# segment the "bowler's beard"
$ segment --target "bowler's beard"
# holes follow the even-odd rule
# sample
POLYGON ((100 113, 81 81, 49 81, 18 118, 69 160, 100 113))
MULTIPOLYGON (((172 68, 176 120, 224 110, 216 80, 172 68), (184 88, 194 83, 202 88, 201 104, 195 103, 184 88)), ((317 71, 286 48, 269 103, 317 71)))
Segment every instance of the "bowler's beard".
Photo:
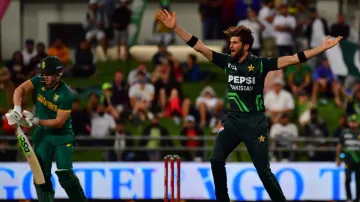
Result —
POLYGON ((241 47, 239 51, 234 55, 233 59, 237 61, 244 56, 244 47, 241 47))

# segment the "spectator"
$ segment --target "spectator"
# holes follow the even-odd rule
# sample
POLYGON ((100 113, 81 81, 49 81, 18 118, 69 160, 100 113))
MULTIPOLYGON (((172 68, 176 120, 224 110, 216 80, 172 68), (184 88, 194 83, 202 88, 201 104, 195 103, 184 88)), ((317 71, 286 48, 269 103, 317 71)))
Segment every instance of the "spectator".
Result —
POLYGON ((146 63, 142 62, 141 62, 136 69, 131 70, 128 76, 128 82, 129 86, 131 86, 135 84, 136 84, 137 80, 137 73, 140 71, 144 73, 145 73, 147 80, 150 80, 151 76, 151 74, 147 71, 147 67, 146 63))
POLYGON ((117 110, 114 106, 112 102, 113 98, 112 91, 112 85, 109 83, 104 83, 102 86, 102 94, 100 98, 100 103, 104 105, 105 109, 106 112, 110 114, 117 120, 121 119, 120 118, 120 111, 117 110))
POLYGON ((116 71, 114 75, 114 79, 112 83, 112 99, 111 101, 116 110, 119 112, 121 118, 126 119, 125 115, 131 112, 129 93, 129 88, 126 82, 123 77, 123 75, 121 71, 116 71))
MULTIPOLYGON (((329 34, 327 21, 323 18, 319 17, 316 9, 312 7, 311 12, 311 20, 307 28, 305 33, 308 39, 309 45, 310 48, 314 48, 322 44, 323 41, 325 36, 329 34)), ((324 54, 323 53, 308 61, 308 62, 313 69, 320 63, 320 61, 324 54)))
POLYGON ((311 93, 311 87, 312 89, 311 80, 311 72, 310 67, 305 64, 301 63, 298 64, 294 66, 296 67, 289 68, 286 70, 291 71, 288 75, 288 80, 287 82, 291 90, 292 94, 296 96, 298 95, 300 91, 304 91, 307 93, 311 93))
POLYGON ((291 94, 287 91, 282 88, 284 84, 283 80, 277 79, 276 81, 275 79, 275 84, 274 89, 265 94, 264 98, 264 102, 266 109, 267 113, 271 119, 272 123, 278 123, 280 116, 282 113, 286 113, 291 114, 295 107, 294 100, 291 94))
POLYGON ((305 33, 305 31, 310 22, 310 11, 308 8, 307 1, 305 0, 298 0, 300 1, 296 1, 296 8, 297 12, 296 17, 297 22, 296 31, 296 35, 295 35, 298 47, 298 50, 307 50, 308 48, 308 42, 305 33))
POLYGON ((339 13, 337 19, 337 23, 335 23, 331 26, 331 30, 330 35, 334 37, 341 36, 342 36, 345 41, 349 36, 350 34, 350 26, 345 21, 345 15, 343 13, 339 13))
POLYGON ((55 56, 59 58, 64 66, 67 66, 69 62, 69 50, 65 45, 60 38, 57 38, 53 43, 53 44, 48 50, 48 55, 51 56, 55 56))
MULTIPOLYGON (((35 57, 31 58, 31 61, 29 66, 29 70, 30 72, 34 72, 35 74, 35 68, 39 66, 42 60, 43 59, 49 55, 45 52, 45 47, 44 43, 40 42, 38 43, 37 44, 37 55, 35 57)), ((33 75, 32 73, 31 78, 33 75)))
POLYGON ((200 67, 198 63, 197 64, 197 59, 196 55, 193 54, 189 54, 185 63, 182 64, 183 68, 184 76, 184 80, 187 81, 196 82, 200 81, 200 67))
MULTIPOLYGON (((155 39, 158 44, 162 43, 163 44, 166 46, 167 46, 173 43, 174 41, 175 40, 173 31, 165 26, 158 18, 157 11, 155 17, 155 18, 153 26, 153 34, 155 35, 155 39)), ((161 4, 160 7, 161 10, 165 9, 169 11, 169 12, 172 16, 172 12, 171 12, 169 7, 161 4)))
POLYGON ((285 80, 286 74, 285 76, 284 71, 285 70, 281 69, 276 71, 271 71, 266 75, 264 83, 264 91, 263 89, 264 94, 268 93, 270 91, 274 88, 274 81, 277 80, 285 80))
POLYGON ((196 100, 196 107, 199 112, 200 116, 200 126, 203 128, 210 119, 210 127, 212 127, 215 125, 216 117, 219 116, 222 111, 223 107, 223 102, 220 98, 216 97, 216 94, 212 87, 208 86, 201 91, 200 95, 196 100))
POLYGON ((16 87, 27 80, 28 78, 28 76, 24 73, 26 72, 26 68, 23 61, 23 57, 20 51, 17 51, 13 53, 12 60, 8 61, 6 65, 11 75, 11 81, 14 83, 15 87, 16 87))
POLYGON ((158 52, 153 56, 152 60, 152 64, 154 69, 159 65, 164 63, 168 61, 168 58, 170 54, 166 49, 166 46, 164 44, 160 43, 158 46, 158 52))
POLYGON ((261 7, 261 1, 259 0, 255 0, 251 1, 251 5, 245 0, 237 0, 235 7, 236 13, 236 19, 241 20, 243 20, 247 18, 247 13, 248 9, 250 9, 254 10, 255 14, 256 14, 260 11, 261 7))
POLYGON ((171 77, 171 68, 168 62, 169 61, 165 61, 165 62, 157 66, 153 72, 151 76, 151 81, 152 83, 156 83, 159 79, 162 79, 166 77, 171 77))
POLYGON ((131 17, 132 13, 127 4, 128 4, 127 0, 120 0, 120 7, 116 9, 115 10, 112 17, 112 25, 114 29, 114 36, 117 47, 118 55, 119 60, 121 57, 121 46, 125 46, 124 47, 125 50, 124 55, 127 60, 128 56, 128 26, 130 25, 131 21, 131 17))
POLYGON ((220 23, 222 22, 220 21, 222 14, 222 7, 223 1, 221 0, 205 0, 200 3, 200 5, 199 10, 201 18, 202 23, 202 27, 203 39, 206 40, 220 39, 219 31, 221 28, 220 23))
POLYGON ((129 92, 130 103, 133 110, 132 113, 135 117, 133 117, 133 120, 145 120, 147 116, 148 118, 152 119, 152 114, 148 112, 154 99, 154 95, 155 91, 153 84, 147 83, 146 74, 140 71, 137 73, 137 77, 138 83, 130 87, 129 92))
POLYGON ((264 26, 264 30, 262 33, 263 46, 264 52, 264 56, 267 57, 274 57, 276 54, 276 48, 275 31, 273 23, 273 21, 276 15, 276 11, 274 7, 274 0, 265 0, 265 6, 263 6, 259 12, 259 20, 264 26))
MULTIPOLYGON (((111 21, 112 17, 117 5, 118 0, 97 0, 100 11, 101 11, 106 19, 103 21, 106 22, 104 27, 107 28, 109 28, 111 25, 111 21)), ((91 3, 92 0, 90 0, 91 3)))
POLYGON ((157 161, 161 160, 163 156, 165 156, 167 152, 165 151, 160 151, 156 149, 160 148, 169 147, 167 148, 173 147, 173 144, 169 138, 169 132, 165 127, 161 126, 159 117, 155 116, 151 124, 145 127, 142 133, 142 134, 144 138, 141 142, 140 145, 141 147, 145 147, 148 149, 144 154, 144 158, 149 161, 157 161), (149 139, 146 138, 151 138, 149 139))
MULTIPOLYGON (((176 91, 175 93, 177 98, 182 99, 182 93, 180 83, 179 83, 175 80, 171 79, 170 75, 170 71, 169 67, 165 65, 162 65, 157 68, 153 74, 152 80, 155 88, 155 95, 156 99, 154 101, 159 103, 154 103, 155 105, 159 105, 161 109, 161 114, 164 114, 168 103, 171 92, 174 90, 176 91)), ((182 112, 178 115, 182 116, 182 112)))
POLYGON ((254 42, 251 48, 252 55, 253 54, 257 56, 260 56, 261 45, 260 36, 261 32, 264 30, 264 26, 258 21, 255 10, 254 10, 250 8, 247 12, 247 19, 242 20, 238 22, 238 26, 243 25, 247 27, 252 31, 254 39, 254 42))
POLYGON ((292 49, 293 43, 293 36, 296 26, 296 20, 293 16, 289 15, 288 14, 288 7, 286 4, 282 4, 280 10, 280 14, 276 16, 273 22, 275 30, 276 42, 277 47, 279 56, 284 56, 293 54, 293 47, 292 49))
POLYGON ((179 117, 185 117, 189 112, 186 112, 187 114, 185 114, 185 109, 190 108, 191 103, 190 99, 186 98, 187 99, 182 99, 177 89, 173 88, 170 93, 169 97, 167 101, 166 108, 165 116, 168 118, 173 117, 176 125, 180 123, 180 121, 179 117))
POLYGON ((114 130, 115 130, 116 125, 115 120, 110 114, 106 113, 106 110, 104 106, 105 105, 99 104, 96 105, 97 99, 95 95, 92 95, 88 103, 88 107, 87 108, 89 113, 91 125, 91 129, 90 136, 99 140, 93 140, 93 144, 97 146, 102 146, 104 145, 106 141, 100 139, 110 136, 110 132, 114 130), (96 111, 91 110, 95 107, 96 111))
POLYGON ((173 67, 172 68, 173 80, 178 81, 176 82, 182 83, 184 81, 183 68, 181 64, 174 58, 172 56, 168 59, 175 61, 173 62, 169 61, 171 62, 173 67))
POLYGON ((201 150, 204 145, 203 140, 196 140, 195 138, 203 137, 204 133, 203 131, 196 122, 194 116, 190 115, 186 117, 183 128, 181 129, 180 134, 182 137, 186 137, 189 139, 187 140, 181 140, 181 145, 187 149, 187 151, 185 151, 183 157, 184 155, 185 160, 190 161, 202 161, 203 155, 203 151, 199 150, 200 148, 201 150))
POLYGON ((96 38, 99 43, 100 41, 100 44, 105 54, 107 51, 105 34, 103 30, 104 28, 106 18, 104 18, 104 13, 99 10, 96 0, 90 0, 89 5, 90 9, 86 14, 85 21, 83 22, 83 26, 86 32, 86 39, 88 43, 89 47, 91 47, 94 38, 96 38))
POLYGON ((115 136, 114 147, 114 151, 109 151, 107 157, 107 161, 132 161, 136 160, 136 156, 134 151, 129 149, 129 147, 133 147, 134 145, 134 140, 129 138, 133 135, 130 132, 125 129, 125 122, 120 120, 116 122, 116 128, 114 138, 115 136))
POLYGON ((280 115, 279 123, 276 123, 271 126, 270 133, 270 138, 272 143, 272 147, 275 148, 286 148, 290 150, 290 151, 281 152, 275 152, 275 156, 278 161, 291 161, 295 160, 294 155, 295 154, 291 151, 295 148, 296 148, 296 143, 294 143, 293 139, 298 137, 298 130, 295 124, 294 123, 290 123, 290 116, 286 113, 284 113, 280 115))
POLYGON ((320 148, 328 145, 325 138, 329 138, 329 134, 328 129, 325 123, 318 115, 318 110, 314 108, 314 109, 311 110, 310 117, 310 122, 306 124, 303 131, 304 133, 303 137, 317 138, 317 141, 313 141, 313 142, 308 144, 308 148, 309 152, 308 151, 309 159, 312 161, 329 161, 333 160, 333 155, 329 154, 329 152, 314 151, 314 148, 320 148))
POLYGON ((173 81, 177 81, 180 77, 180 81, 183 76, 182 75, 181 67, 180 66, 180 62, 176 59, 175 59, 171 53, 170 53, 166 61, 165 59, 165 64, 167 64, 170 68, 170 79, 173 81))
MULTIPOLYGON (((347 118, 345 114, 344 114, 340 116, 338 120, 338 125, 336 129, 334 130, 333 137, 337 138, 341 138, 340 137, 342 133, 348 126, 347 122, 347 118)), ((336 145, 336 143, 332 144, 335 145, 336 145)))
POLYGON ((335 99, 335 103, 342 108, 343 104, 340 99, 340 94, 339 96, 341 86, 340 85, 338 78, 332 72, 329 62, 327 58, 322 58, 322 63, 318 68, 317 67, 313 73, 313 81, 314 83, 312 93, 312 101, 315 106, 316 106, 318 93, 323 92, 325 92, 327 96, 336 98, 335 99))
POLYGON ((86 41, 81 41, 80 44, 75 53, 75 63, 72 68, 72 72, 73 76, 78 77, 89 77, 94 75, 96 70, 96 66, 93 62, 93 54, 90 49, 86 41))
POLYGON ((71 114, 72 120, 72 127, 75 135, 80 135, 85 136, 90 135, 91 128, 91 124, 89 118, 89 117, 85 109, 82 109, 80 102, 77 98, 73 103, 72 108, 71 114))
POLYGON ((34 48, 34 42, 35 44, 34 40, 30 39, 27 39, 25 43, 25 49, 21 52, 23 59, 23 64, 24 66, 28 66, 30 63, 32 58, 33 58, 37 55, 37 51, 34 48))
POLYGON ((354 94, 348 101, 346 105, 345 111, 347 116, 349 116, 355 114, 360 115, 360 89, 358 89, 354 94))

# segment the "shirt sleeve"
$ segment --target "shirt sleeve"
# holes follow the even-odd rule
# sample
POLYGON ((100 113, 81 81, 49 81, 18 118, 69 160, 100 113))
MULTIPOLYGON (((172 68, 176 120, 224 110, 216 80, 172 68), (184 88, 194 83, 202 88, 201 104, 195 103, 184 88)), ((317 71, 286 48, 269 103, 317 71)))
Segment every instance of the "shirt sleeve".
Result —
POLYGON ((223 69, 225 69, 226 68, 228 63, 230 62, 231 56, 227 55, 228 54, 221 53, 214 51, 212 53, 212 60, 211 62, 223 69))
POLYGON ((65 94, 60 101, 58 108, 58 111, 65 111, 70 112, 72 108, 73 100, 74 102, 74 94, 70 92, 66 94, 65 94))
POLYGON ((261 58, 261 62, 260 71, 266 74, 270 71, 272 71, 279 70, 278 65, 278 58, 276 57, 272 58, 261 58))
POLYGON ((40 81, 40 79, 38 75, 37 75, 33 77, 29 80, 32 85, 33 85, 34 89, 38 88, 41 84, 40 81))

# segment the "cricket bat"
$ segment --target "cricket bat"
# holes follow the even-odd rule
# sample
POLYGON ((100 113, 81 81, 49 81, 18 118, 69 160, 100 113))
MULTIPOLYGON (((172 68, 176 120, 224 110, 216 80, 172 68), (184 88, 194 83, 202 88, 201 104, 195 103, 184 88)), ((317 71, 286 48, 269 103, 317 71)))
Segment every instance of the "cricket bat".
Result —
POLYGON ((45 183, 45 181, 41 167, 39 162, 29 142, 27 137, 22 130, 19 124, 17 124, 16 128, 17 138, 20 144, 20 146, 23 152, 32 171, 34 180, 36 185, 37 184, 39 185, 45 183))

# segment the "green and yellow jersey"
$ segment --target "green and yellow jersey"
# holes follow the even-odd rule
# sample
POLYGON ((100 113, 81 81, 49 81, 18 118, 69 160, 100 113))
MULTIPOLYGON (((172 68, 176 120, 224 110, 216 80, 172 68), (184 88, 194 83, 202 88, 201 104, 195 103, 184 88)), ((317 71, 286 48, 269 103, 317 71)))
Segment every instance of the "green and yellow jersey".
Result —
MULTIPOLYGON (((72 106, 74 99, 74 94, 66 84, 62 81, 54 87, 50 88, 46 88, 40 81, 39 76, 35 76, 29 80, 34 88, 34 93, 36 101, 35 106, 36 104, 36 114, 35 116, 42 120, 52 119, 56 119, 58 111, 62 111, 71 112, 72 106)), ((69 116, 64 125, 60 128, 51 128, 41 127, 42 131, 43 132, 56 135, 69 134, 73 134, 71 117, 69 116)))
POLYGON ((228 93, 228 99, 230 111, 236 111, 248 113, 249 112, 264 112, 265 110, 263 95, 264 81, 266 76, 269 71, 278 70, 277 58, 266 58, 258 57, 249 53, 248 57, 241 63, 237 61, 233 60, 231 56, 227 54, 220 53, 213 51, 212 62, 223 69, 224 69, 227 79, 228 85, 227 89, 228 93))
POLYGON ((339 143, 342 145, 344 154, 345 154, 345 162, 348 163, 360 163, 360 130, 354 131, 356 132, 349 130, 351 129, 345 129, 340 136, 340 138, 339 143))

